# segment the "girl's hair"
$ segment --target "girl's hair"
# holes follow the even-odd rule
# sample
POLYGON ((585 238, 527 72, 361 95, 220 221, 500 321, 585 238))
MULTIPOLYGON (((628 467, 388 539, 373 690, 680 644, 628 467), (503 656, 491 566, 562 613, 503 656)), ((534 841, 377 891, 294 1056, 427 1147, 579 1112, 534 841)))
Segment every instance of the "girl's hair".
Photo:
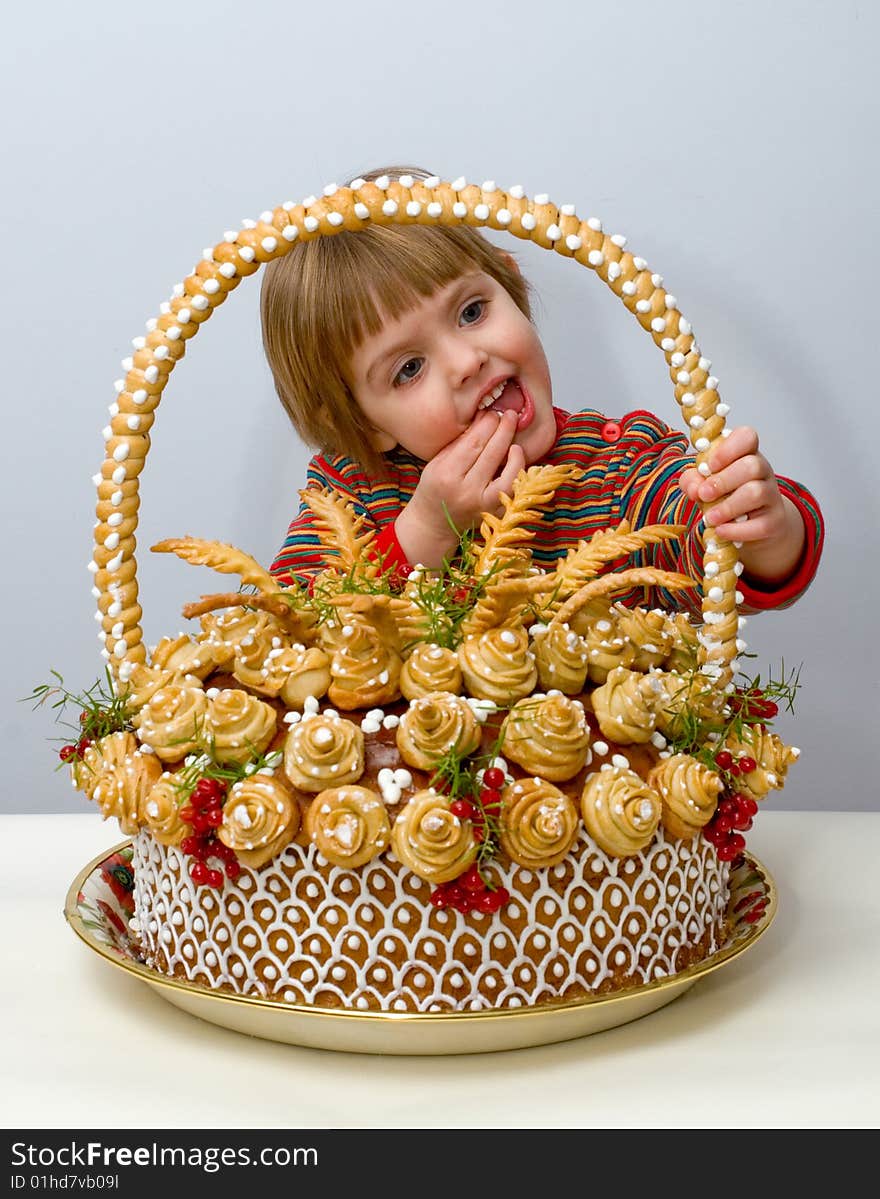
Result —
MULTIPOLYGON (((480 270, 502 285, 523 313, 531 319, 528 285, 508 256, 472 228, 412 225, 366 225, 363 231, 345 231, 298 244, 285 255, 266 266, 261 291, 262 340, 279 397, 294 427, 307 444, 328 453, 352 457, 373 473, 386 475, 388 463, 370 441, 370 426, 352 394, 348 376, 352 353, 367 337, 379 331, 387 318, 396 319, 419 301, 468 272, 480 270)), ((428 178, 428 172, 411 167, 385 167, 360 177, 371 182, 383 175, 428 178)))

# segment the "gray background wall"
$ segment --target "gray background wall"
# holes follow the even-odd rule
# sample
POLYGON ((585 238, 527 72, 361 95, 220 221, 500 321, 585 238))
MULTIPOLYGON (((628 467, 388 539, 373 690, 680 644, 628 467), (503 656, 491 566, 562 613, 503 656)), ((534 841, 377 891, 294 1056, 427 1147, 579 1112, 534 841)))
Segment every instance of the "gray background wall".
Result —
MULTIPOLYGON (((598 218, 662 274, 709 356, 735 423, 754 423, 775 469, 808 483, 823 504, 829 537, 820 577, 796 608, 751 619, 746 634, 762 668, 803 664, 796 712, 778 730, 804 750, 774 808, 876 809, 877 653, 876 337, 878 96, 873 69, 880 22, 874 5, 753 0, 469 5, 217 3, 154 6, 49 0, 8 13, 0 47, 3 126, 3 337, 4 687, 1 809, 21 812, 87 810, 55 765, 51 714, 18 701, 56 669, 77 692, 102 672, 88 572, 94 504, 91 478, 103 459, 101 432, 131 342, 207 247, 247 217, 385 161, 417 161, 444 177, 522 185, 598 218)), ((232 541, 268 564, 287 526, 308 457, 277 405, 258 339, 259 276, 244 284, 199 334, 164 398, 142 484, 139 571, 147 643, 182 626, 180 604, 214 587, 207 573, 146 549, 161 537, 186 534, 232 541)), ((588 272, 509 238, 540 296, 537 317, 551 360, 556 401, 569 409, 594 404, 613 416, 641 406, 678 420, 662 357, 624 309, 588 272)))

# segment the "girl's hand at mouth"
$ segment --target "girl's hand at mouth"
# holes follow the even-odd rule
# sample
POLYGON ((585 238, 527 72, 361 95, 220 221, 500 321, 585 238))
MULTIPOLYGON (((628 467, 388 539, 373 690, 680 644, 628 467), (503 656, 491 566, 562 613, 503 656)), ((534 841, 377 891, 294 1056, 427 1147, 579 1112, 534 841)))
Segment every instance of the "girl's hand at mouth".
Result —
POLYGON ((499 513, 501 493, 510 495, 515 478, 526 464, 523 449, 513 441, 517 431, 518 414, 514 411, 498 412, 489 409, 479 412, 469 427, 425 465, 420 481, 411 499, 394 523, 397 538, 409 562, 433 569, 439 568, 447 555, 454 550, 460 533, 471 528, 484 512, 499 513))

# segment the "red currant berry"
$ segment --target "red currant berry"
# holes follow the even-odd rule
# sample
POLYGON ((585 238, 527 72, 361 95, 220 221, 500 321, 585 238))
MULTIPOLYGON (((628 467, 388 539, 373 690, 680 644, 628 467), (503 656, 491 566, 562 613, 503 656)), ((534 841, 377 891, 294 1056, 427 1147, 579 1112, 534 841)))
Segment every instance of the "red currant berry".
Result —
POLYGON ((224 863, 224 867, 228 878, 231 880, 235 880, 240 874, 242 869, 240 863, 234 858, 227 858, 224 863))
POLYGON ((474 905, 477 911, 491 914, 498 910, 499 904, 497 898, 498 892, 486 891, 475 898, 474 905))
POLYGON ((223 821, 223 810, 218 806, 211 806, 204 811, 202 817, 211 829, 219 828, 223 821))
POLYGON ((473 864, 459 879, 460 885, 465 891, 473 893, 485 890, 485 883, 476 864, 473 864))
POLYGON ((504 786, 505 780, 505 773, 498 767, 489 767, 484 771, 482 780, 485 787, 499 790, 504 786))
POLYGON ((474 806, 469 800, 457 799, 450 804, 450 811, 460 819, 472 819, 477 811, 474 806))
POLYGON ((451 899, 451 906, 464 915, 471 911, 474 905, 472 897, 468 894, 463 892, 451 899))
POLYGON ((180 849, 186 856, 196 854, 202 844, 201 839, 195 836, 185 836, 180 843, 180 849))
POLYGON ((703 831, 704 838, 714 845, 719 846, 727 839, 727 833, 718 829, 713 822, 705 827, 703 831))
POLYGON ((735 763, 728 768, 728 772, 734 777, 738 776, 741 772, 739 765, 735 763))
POLYGON ((744 797, 744 809, 750 817, 754 817, 758 810, 758 803, 752 797, 744 797))
POLYGON ((196 833, 207 833, 210 827, 204 814, 200 812, 194 812, 190 821, 191 826, 196 833))
POLYGON ((729 750, 721 750, 716 755, 715 760, 718 767, 723 770, 728 770, 733 763, 733 757, 729 750))
POLYGON ((746 842, 744 837, 737 833, 732 833, 728 842, 735 848, 736 853, 740 853, 745 847, 746 842))
POLYGON ((87 737, 82 737, 76 744, 76 755, 81 758, 84 756, 85 752, 92 744, 92 740, 87 737))
POLYGON ((66 762, 77 754, 77 746, 74 744, 69 744, 64 746, 63 746, 59 752, 59 757, 62 762, 66 762))
POLYGON ((192 862, 189 868, 190 875, 194 882, 199 885, 203 885, 208 882, 209 868, 201 861, 192 862))
POLYGON ((195 810, 191 804, 187 804, 179 809, 179 815, 182 821, 187 823, 191 823, 195 814, 195 810))
POLYGON ((736 816, 739 810, 739 806, 734 797, 727 797, 718 803, 717 811, 719 815, 727 816, 732 818, 736 816))
POLYGON ((731 817, 726 815, 721 815, 716 817, 713 823, 716 830, 726 836, 730 832, 733 827, 733 821, 731 817))
POLYGON ((222 871, 214 869, 208 869, 206 881, 208 885, 216 889, 222 888, 223 884, 223 875, 222 871))
MULTIPOLYGON (((433 890, 430 895, 429 900, 431 904, 439 909, 443 909, 449 906, 448 894, 442 884, 433 890)), ((227 864, 227 874, 229 870, 229 866, 227 864)))
POLYGON ((756 770, 757 764, 754 758, 744 755, 739 758, 738 763, 741 771, 746 774, 751 773, 756 770))
POLYGON ((729 841, 717 847, 717 855, 720 861, 732 862, 738 855, 738 851, 729 841))
POLYGON ((497 807, 500 805, 502 796, 498 789, 485 787, 480 791, 480 799, 484 808, 497 807))

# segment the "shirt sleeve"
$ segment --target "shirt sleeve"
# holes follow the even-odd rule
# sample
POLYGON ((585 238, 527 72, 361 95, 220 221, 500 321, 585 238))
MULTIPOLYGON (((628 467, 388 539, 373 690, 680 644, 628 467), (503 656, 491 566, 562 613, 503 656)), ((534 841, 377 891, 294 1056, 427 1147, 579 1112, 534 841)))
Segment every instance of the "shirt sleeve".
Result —
MULTIPOLYGON (((411 569, 396 537, 394 522, 399 505, 391 501, 388 487, 379 487, 371 481, 357 464, 347 459, 329 461, 320 454, 311 460, 307 473, 307 489, 333 489, 354 506, 355 512, 364 518, 363 530, 376 532, 372 553, 383 569, 393 570, 396 579, 405 578, 411 569)), ((327 549, 318 534, 312 509, 302 499, 298 512, 290 524, 284 541, 269 571, 283 584, 310 586, 317 574, 327 566, 327 549)))

